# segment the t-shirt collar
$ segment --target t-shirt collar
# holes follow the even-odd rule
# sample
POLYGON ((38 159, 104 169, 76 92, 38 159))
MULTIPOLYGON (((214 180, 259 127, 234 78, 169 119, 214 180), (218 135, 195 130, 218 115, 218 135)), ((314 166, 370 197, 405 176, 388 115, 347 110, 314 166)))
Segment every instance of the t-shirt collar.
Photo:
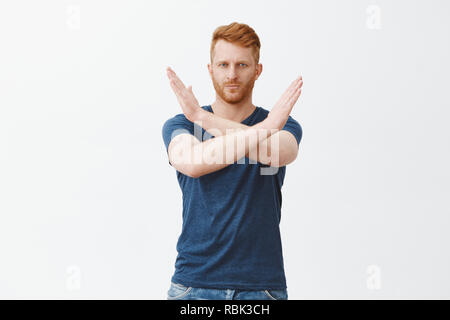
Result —
MULTIPOLYGON (((246 118, 242 121, 241 122, 242 124, 246 124, 250 122, 250 121, 255 115, 259 109, 259 108, 260 107, 256 106, 254 111, 246 118)), ((211 105, 207 105, 206 107, 208 111, 214 113, 211 105)))

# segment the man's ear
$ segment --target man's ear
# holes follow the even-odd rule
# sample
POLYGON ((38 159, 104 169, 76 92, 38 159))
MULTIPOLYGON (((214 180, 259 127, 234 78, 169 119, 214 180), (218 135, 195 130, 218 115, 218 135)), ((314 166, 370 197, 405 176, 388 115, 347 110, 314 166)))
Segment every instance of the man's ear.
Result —
POLYGON ((257 80, 261 74, 263 69, 263 66, 260 62, 256 67, 256 75, 255 80, 257 80))

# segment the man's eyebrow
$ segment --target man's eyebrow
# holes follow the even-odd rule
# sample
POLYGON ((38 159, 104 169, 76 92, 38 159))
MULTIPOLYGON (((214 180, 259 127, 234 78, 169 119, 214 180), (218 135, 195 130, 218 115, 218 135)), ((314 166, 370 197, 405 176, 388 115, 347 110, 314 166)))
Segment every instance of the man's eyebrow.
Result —
MULTIPOLYGON (((240 60, 236 62, 239 63, 245 63, 249 64, 249 61, 245 60, 240 60)), ((224 63, 224 62, 228 63, 228 61, 224 60, 220 60, 216 62, 219 63, 224 63)))

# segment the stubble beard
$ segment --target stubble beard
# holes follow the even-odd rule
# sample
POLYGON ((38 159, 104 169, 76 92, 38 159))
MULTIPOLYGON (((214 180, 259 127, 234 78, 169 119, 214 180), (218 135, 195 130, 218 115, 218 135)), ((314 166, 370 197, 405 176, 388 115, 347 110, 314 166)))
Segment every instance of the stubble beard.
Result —
POLYGON ((213 85, 217 94, 227 103, 231 104, 235 104, 239 103, 245 99, 251 93, 254 86, 254 81, 251 81, 245 84, 241 83, 238 89, 231 90, 226 88, 224 84, 221 84, 214 80, 213 81, 213 85))

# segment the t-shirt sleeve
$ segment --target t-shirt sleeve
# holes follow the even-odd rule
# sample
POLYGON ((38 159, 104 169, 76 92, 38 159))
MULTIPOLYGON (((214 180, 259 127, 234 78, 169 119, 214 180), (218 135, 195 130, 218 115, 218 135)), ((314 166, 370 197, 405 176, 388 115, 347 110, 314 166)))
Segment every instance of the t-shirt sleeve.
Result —
POLYGON ((282 130, 286 130, 292 133, 296 139, 299 145, 302 137, 302 133, 303 133, 301 125, 293 118, 290 115, 285 125, 282 129, 282 130))
MULTIPOLYGON (((171 141, 174 137, 180 134, 184 133, 188 133, 194 135, 194 124, 185 117, 184 114, 179 114, 167 120, 164 124, 162 128, 162 135, 164 142, 167 154, 168 154, 168 148, 171 141)), ((169 160, 169 164, 171 164, 170 162, 169 160)))

